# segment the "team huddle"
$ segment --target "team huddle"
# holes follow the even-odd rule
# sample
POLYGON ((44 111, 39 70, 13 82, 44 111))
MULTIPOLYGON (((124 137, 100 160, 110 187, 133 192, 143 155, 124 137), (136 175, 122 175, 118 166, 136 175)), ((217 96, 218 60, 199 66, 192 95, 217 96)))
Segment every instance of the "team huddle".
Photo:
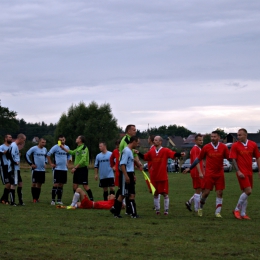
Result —
MULTIPOLYGON (((89 150, 85 143, 85 137, 81 135, 76 138, 77 149, 71 150, 65 143, 65 138, 62 134, 58 138, 58 144, 54 145, 49 151, 45 148, 46 140, 41 138, 38 143, 26 152, 26 161, 31 166, 32 176, 31 194, 34 203, 39 202, 41 187, 45 180, 45 170, 46 164, 50 164, 53 171, 53 184, 50 204, 59 208, 74 209, 78 208, 89 209, 109 209, 115 218, 123 218, 120 214, 122 208, 126 208, 126 214, 134 218, 138 218, 136 201, 135 182, 135 168, 142 170, 142 164, 138 158, 148 162, 148 169, 151 183, 155 189, 153 201, 156 214, 161 214, 160 208, 160 194, 164 200, 164 215, 169 215, 169 189, 167 167, 167 160, 185 157, 185 152, 178 153, 162 146, 162 138, 158 136, 149 136, 150 150, 144 154, 137 150, 139 146, 139 140, 136 136, 136 125, 127 125, 125 135, 121 141, 116 141, 116 146, 113 152, 108 151, 105 142, 99 142, 100 153, 95 157, 95 179, 103 190, 103 200, 95 202, 88 181, 89 150), (67 181, 68 163, 74 155, 74 166, 71 171, 73 175, 73 198, 70 206, 64 206, 62 200, 63 188, 67 181), (78 187, 83 186, 84 190, 78 187)), ((194 206, 194 210, 199 216, 203 216, 203 208, 210 192, 215 186, 216 194, 216 205, 215 216, 221 218, 221 211, 223 200, 223 191, 225 187, 225 182, 223 164, 223 159, 232 160, 242 193, 233 212, 236 219, 250 219, 246 212, 248 196, 251 194, 253 185, 252 166, 252 157, 256 158, 260 175, 260 154, 256 143, 247 139, 247 133, 246 129, 239 129, 238 134, 238 141, 234 143, 229 151, 226 145, 220 142, 220 137, 217 131, 211 132, 211 142, 203 147, 203 136, 199 134, 195 136, 195 144, 190 152, 191 166, 182 173, 190 171, 195 191, 194 195, 185 203, 188 210, 192 212, 192 202, 194 206)), ((19 134, 13 143, 11 135, 7 134, 0 148, 0 170, 2 181, 5 187, 1 199, 2 204, 19 205, 24 206, 22 191, 23 184, 20 169, 20 159, 19 148, 23 147, 27 137, 23 134, 19 134), (17 189, 19 204, 15 200, 15 189, 17 189)))

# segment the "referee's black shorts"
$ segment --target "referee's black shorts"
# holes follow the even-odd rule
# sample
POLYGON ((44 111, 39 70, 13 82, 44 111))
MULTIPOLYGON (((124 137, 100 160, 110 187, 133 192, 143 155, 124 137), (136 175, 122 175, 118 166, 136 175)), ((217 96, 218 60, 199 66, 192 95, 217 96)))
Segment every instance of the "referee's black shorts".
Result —
POLYGON ((74 171, 73 179, 73 183, 75 184, 88 185, 88 169, 87 167, 83 167, 81 168, 77 168, 75 172, 74 171))
POLYGON ((11 176, 11 172, 8 172, 8 165, 4 165, 0 166, 1 168, 2 166, 1 177, 3 185, 11 183, 10 182, 11 176))

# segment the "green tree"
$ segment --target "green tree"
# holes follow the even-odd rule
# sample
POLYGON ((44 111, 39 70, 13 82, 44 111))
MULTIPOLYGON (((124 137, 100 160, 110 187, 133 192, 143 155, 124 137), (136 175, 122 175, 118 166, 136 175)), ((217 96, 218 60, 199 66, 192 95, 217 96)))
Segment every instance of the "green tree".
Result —
POLYGON ((117 121, 113 115, 111 108, 109 104, 103 104, 99 106, 96 102, 92 101, 87 107, 82 101, 77 105, 72 105, 68 110, 67 114, 63 113, 60 118, 55 132, 55 139, 57 139, 58 135, 63 134, 66 138, 66 143, 70 146, 71 150, 75 148, 75 140, 77 136, 82 135, 86 136, 86 144, 89 148, 90 156, 93 159, 99 151, 98 144, 101 140, 102 141, 106 142, 109 149, 113 149, 114 145, 113 144, 114 140, 119 137, 119 129, 117 125, 117 121))
POLYGON ((211 135, 209 134, 205 134, 203 138, 203 145, 207 144, 211 142, 211 135))
POLYGON ((13 134, 17 131, 18 127, 18 122, 16 118, 17 114, 17 112, 9 110, 9 108, 1 106, 1 103, 0 105, 0 133, 1 137, 6 134, 8 133, 13 134))
POLYGON ((221 139, 225 139, 227 135, 227 134, 223 129, 219 128, 218 128, 214 131, 217 131, 219 134, 221 139))

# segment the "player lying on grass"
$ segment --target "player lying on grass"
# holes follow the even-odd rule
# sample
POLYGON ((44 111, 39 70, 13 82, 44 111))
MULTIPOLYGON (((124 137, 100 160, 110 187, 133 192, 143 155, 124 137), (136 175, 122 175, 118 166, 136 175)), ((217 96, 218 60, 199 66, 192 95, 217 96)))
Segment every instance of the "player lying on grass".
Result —
POLYGON ((114 205, 115 195, 111 194, 112 195, 108 195, 108 200, 106 201, 98 201, 96 202, 89 200, 86 194, 81 188, 77 188, 75 193, 74 194, 71 205, 69 206, 62 206, 58 205, 55 207, 59 208, 76 209, 76 208, 87 209, 109 209, 114 205), (77 201, 80 199, 80 202, 77 201))

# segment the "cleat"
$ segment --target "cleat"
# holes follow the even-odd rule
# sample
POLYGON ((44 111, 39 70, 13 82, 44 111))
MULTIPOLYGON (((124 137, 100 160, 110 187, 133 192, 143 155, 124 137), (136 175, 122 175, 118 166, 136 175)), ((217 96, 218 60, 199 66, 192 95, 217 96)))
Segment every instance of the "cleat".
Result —
POLYGON ((240 216, 240 211, 234 210, 233 213, 236 219, 242 219, 241 214, 240 216))
POLYGON ((113 215, 115 212, 115 210, 114 206, 110 208, 110 211, 113 215))
POLYGON ((251 220, 251 218, 249 216, 245 215, 243 216, 241 216, 241 218, 247 220, 251 220))
POLYGON ((160 215, 160 211, 156 210, 156 215, 160 215))
POLYGON ((51 201, 51 205, 56 205, 55 201, 51 201))
POLYGON ((125 215, 127 215, 131 216, 133 214, 126 212, 125 211, 125 215))
POLYGON ((131 215, 131 218, 140 218, 140 216, 138 215, 134 215, 136 216, 131 215))
POLYGON ((17 205, 21 206, 25 206, 26 205, 22 202, 21 202, 17 205))
POLYGON ((202 209, 198 209, 198 216, 202 217, 203 215, 203 210, 202 209))
POLYGON ((37 203, 37 200, 35 199, 33 199, 33 203, 37 203))
POLYGON ((114 218, 122 218, 122 216, 120 215, 114 215, 114 218))
POLYGON ((185 205, 187 209, 191 212, 192 212, 191 206, 191 202, 190 204, 188 200, 186 203, 185 201, 185 205))
POLYGON ((169 214, 167 210, 166 212, 165 210, 164 215, 168 215, 169 214))
POLYGON ((10 206, 17 206, 17 204, 15 203, 11 203, 10 206))
POLYGON ((6 204, 5 200, 2 200, 1 202, 2 204, 6 204))
MULTIPOLYGON (((67 206, 66 209, 71 210, 75 210, 77 208, 72 206, 67 206)), ((64 206, 60 205, 58 205, 62 208, 64 206)))
POLYGON ((55 204, 57 205, 63 205, 63 202, 60 201, 55 204))
POLYGON ((218 218, 222 218, 222 217, 220 213, 217 213, 214 215, 218 218))
POLYGON ((67 206, 61 205, 56 205, 56 209, 57 208, 67 209, 67 206))

